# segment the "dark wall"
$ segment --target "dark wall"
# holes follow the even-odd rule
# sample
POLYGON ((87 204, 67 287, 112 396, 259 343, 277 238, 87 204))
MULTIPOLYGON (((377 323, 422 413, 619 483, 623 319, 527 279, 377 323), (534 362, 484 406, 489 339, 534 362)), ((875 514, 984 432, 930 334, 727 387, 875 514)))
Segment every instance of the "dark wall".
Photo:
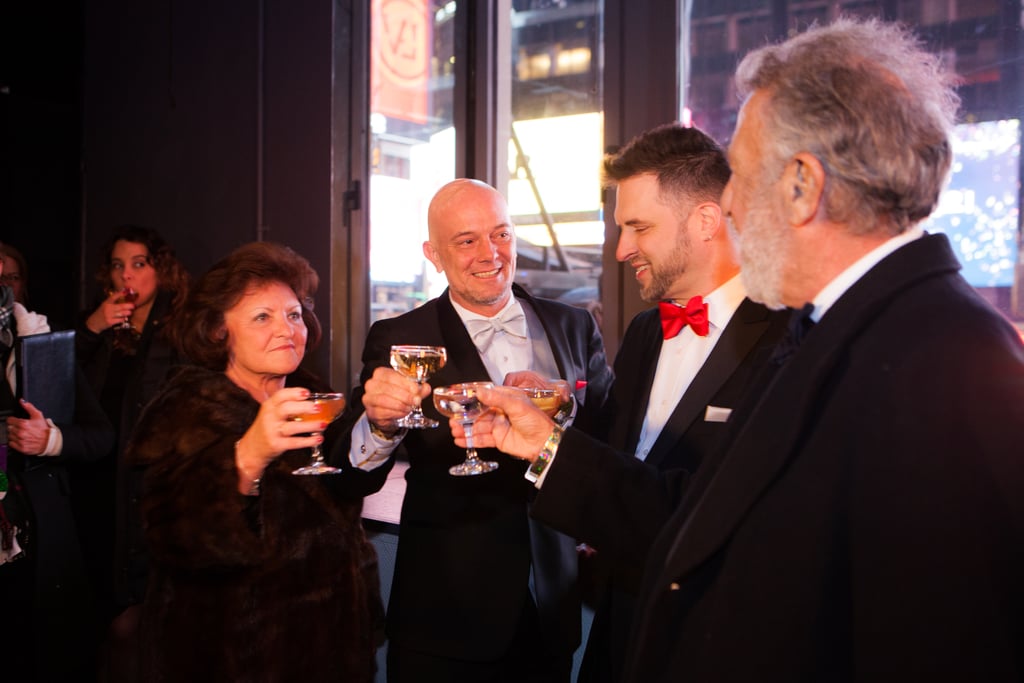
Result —
MULTIPOLYGON (((89 272, 97 266, 100 246, 114 224, 133 222, 155 227, 170 241, 189 270, 196 276, 236 246, 260 238, 286 243, 308 258, 322 277, 316 309, 325 328, 329 328, 331 177, 331 76, 332 40, 331 1, 292 3, 285 0, 207 2, 203 0, 145 3, 124 0, 89 1, 85 13, 83 128, 84 154, 84 248, 89 272)), ((327 345, 310 357, 310 368, 327 376, 327 345)))
POLYGON ((29 308, 48 315, 55 329, 72 326, 77 311, 78 256, 80 243, 79 176, 82 19, 79 3, 63 3, 59 11, 45 3, 12 2, 0 4, 0 240, 21 250, 29 264, 29 308))
MULTIPOLYGON (((678 24, 679 3, 675 0, 646 0, 642 2, 627 0, 605 0, 605 104, 605 143, 608 151, 616 150, 636 135, 650 128, 678 119, 677 98, 678 68, 676 28, 678 24)), ((614 357, 625 329, 635 315, 649 307, 640 297, 632 269, 617 262, 615 254, 619 231, 614 221, 615 191, 604 190, 605 237, 602 279, 604 313, 602 331, 609 358, 614 357)))

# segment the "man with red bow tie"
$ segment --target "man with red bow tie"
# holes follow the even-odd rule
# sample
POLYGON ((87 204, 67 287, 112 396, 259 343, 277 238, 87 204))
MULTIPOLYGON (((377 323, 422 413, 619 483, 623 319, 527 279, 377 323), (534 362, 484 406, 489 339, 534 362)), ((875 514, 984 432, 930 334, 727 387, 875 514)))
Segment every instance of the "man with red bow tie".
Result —
MULTIPOLYGON (((658 306, 637 315, 627 329, 615 362, 615 377, 603 437, 610 445, 678 478, 687 479, 711 455, 731 413, 785 331, 787 312, 773 312, 746 297, 737 256, 719 201, 731 174, 722 148, 701 130, 670 124, 644 132, 604 162, 605 182, 616 190, 615 220, 620 229, 616 258, 633 269, 643 300, 658 306)), ((639 564, 633 577, 612 574, 602 587, 580 679, 589 683, 618 680, 633 606, 632 590, 639 578, 639 564)), ((609 571, 599 547, 589 562, 598 577, 609 571)), ((658 530, 653 523, 649 531, 652 537, 658 530)))

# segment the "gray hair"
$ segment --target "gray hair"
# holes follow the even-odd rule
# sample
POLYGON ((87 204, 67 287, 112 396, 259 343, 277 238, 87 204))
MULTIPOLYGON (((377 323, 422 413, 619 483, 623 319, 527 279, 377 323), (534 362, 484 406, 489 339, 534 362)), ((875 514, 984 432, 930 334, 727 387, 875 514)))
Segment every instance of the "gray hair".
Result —
POLYGON ((765 141, 766 167, 778 174, 790 157, 803 151, 814 155, 826 169, 825 211, 829 219, 846 224, 854 234, 885 230, 897 235, 929 215, 936 205, 952 161, 950 138, 960 100, 954 91, 955 75, 943 65, 938 56, 925 51, 920 41, 903 26, 872 19, 841 18, 827 26, 816 26, 780 44, 767 46, 749 53, 737 68, 736 83, 742 97, 763 89, 769 96, 764 122, 773 137, 765 141))

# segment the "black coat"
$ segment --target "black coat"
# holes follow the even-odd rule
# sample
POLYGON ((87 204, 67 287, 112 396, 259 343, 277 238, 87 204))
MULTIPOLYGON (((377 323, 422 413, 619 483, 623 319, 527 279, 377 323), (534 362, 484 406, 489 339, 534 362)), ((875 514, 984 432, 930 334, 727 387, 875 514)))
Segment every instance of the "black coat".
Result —
MULTIPOLYGON (((27 530, 27 539, 22 540, 25 556, 0 567, 0 651, 4 652, 3 675, 13 680, 76 681, 92 673, 94 649, 99 639, 94 627, 95 598, 83 561, 82 546, 90 542, 89 536, 80 536, 71 501, 72 492, 68 469, 72 465, 86 467, 108 452, 114 441, 114 432, 81 373, 76 367, 75 408, 72 423, 57 423, 64 439, 60 456, 27 456, 9 449, 7 466, 11 489, 2 504, 18 527, 27 530)), ((27 417, 18 406, 15 417, 27 417)))
POLYGON ((104 603, 103 609, 108 617, 131 605, 141 602, 145 592, 147 557, 139 519, 138 503, 140 482, 125 465, 123 455, 133 429, 144 407, 155 395, 173 368, 180 364, 181 358, 165 335, 166 318, 170 309, 172 293, 159 291, 140 337, 135 355, 124 358, 114 349, 112 328, 97 334, 88 329, 83 320, 76 329, 76 353, 90 384, 117 430, 117 443, 101 461, 88 468, 73 468, 71 472, 75 492, 73 497, 77 516, 91 539, 86 555, 97 591, 104 603))
MULTIPOLYGON (((349 470, 332 476, 294 476, 290 471, 309 461, 309 450, 287 452, 265 469, 258 498, 238 494, 233 444, 250 426, 260 406, 222 373, 188 367, 172 378, 145 410, 128 449, 129 462, 146 468, 142 511, 151 560, 150 579, 143 607, 142 639, 143 681, 370 681, 374 672, 375 618, 382 617, 375 554, 359 523, 363 493, 380 487, 388 469, 370 473, 349 470)), ((289 383, 317 390, 325 389, 307 376, 289 377, 289 383)), ((328 444, 334 438, 336 427, 327 431, 328 444)))
MULTIPOLYGON (((707 406, 735 409, 746 396, 762 367, 770 358, 775 345, 785 333, 790 311, 774 311, 745 298, 722 333, 720 339, 676 406, 644 461, 648 466, 669 474, 681 488, 715 450, 726 430, 726 422, 705 420, 707 406)), ((646 414, 663 339, 659 311, 655 308, 638 314, 627 329, 615 361, 615 380, 603 422, 607 443, 632 459, 646 414)), ((634 557, 603 558, 604 549, 597 547, 598 554, 586 563, 598 583, 597 605, 580 676, 581 682, 615 681, 621 673, 642 566, 634 557)), ((657 523, 635 531, 630 547, 650 544, 661 528, 657 523)), ((628 505, 628 501, 607 500, 608 505, 628 505)), ((616 547, 610 547, 608 553, 616 553, 616 547)))
MULTIPOLYGON (((577 568, 575 541, 529 519, 527 512, 536 489, 524 477, 526 464, 491 449, 480 449, 480 458, 500 462, 497 471, 474 477, 453 477, 447 469, 465 459, 465 450, 455 445, 446 419, 438 414, 431 401, 423 401, 424 412, 442 423, 437 429, 409 430, 397 452, 409 459, 396 562, 388 609, 388 637, 402 646, 441 657, 481 661, 494 660, 504 654, 512 641, 528 595, 532 562, 542 632, 537 643, 559 657, 571 655, 580 641, 580 602, 576 584, 577 568), (482 590, 465 590, 465 586, 481 586, 482 590)), ((379 321, 372 326, 364 346, 361 382, 365 382, 377 367, 388 365, 391 344, 445 345, 448 364, 428 381, 434 387, 467 381, 488 380, 488 374, 471 339, 446 293, 397 318, 379 321)), ((551 301, 532 297, 516 286, 515 295, 539 315, 562 377, 575 387, 578 380, 588 383, 574 393, 581 406, 576 420, 582 422, 605 401, 612 377, 595 322, 587 311, 551 301)), ((352 405, 361 405, 362 385, 352 391, 352 405)))
MULTIPOLYGON (((686 497, 649 550, 624 680, 647 683, 684 680, 837 681, 1019 681, 1024 675, 1024 590, 1024 465, 1020 438, 1024 415, 1024 347, 1016 331, 957 274, 958 264, 944 236, 928 236, 900 248, 877 264, 837 301, 776 376, 746 419, 741 416, 717 471, 699 471, 686 497)), ((587 502, 630 488, 635 506, 651 514, 672 513, 672 492, 661 492, 652 474, 570 429, 534 506, 534 514, 560 528, 611 541, 628 535, 630 519, 606 513, 599 519, 581 514, 587 502)))

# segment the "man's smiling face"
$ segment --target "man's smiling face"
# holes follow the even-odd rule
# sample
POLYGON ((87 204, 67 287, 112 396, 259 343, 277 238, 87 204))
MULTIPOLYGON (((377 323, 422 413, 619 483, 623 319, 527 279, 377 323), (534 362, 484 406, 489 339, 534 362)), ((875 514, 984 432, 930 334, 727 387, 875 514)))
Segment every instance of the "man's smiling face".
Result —
POLYGON ((424 253, 438 271, 445 273, 453 300, 462 306, 481 315, 492 316, 501 310, 510 296, 516 265, 516 239, 505 201, 499 193, 483 184, 466 184, 455 188, 443 201, 435 203, 431 210, 430 240, 424 244, 424 253))

